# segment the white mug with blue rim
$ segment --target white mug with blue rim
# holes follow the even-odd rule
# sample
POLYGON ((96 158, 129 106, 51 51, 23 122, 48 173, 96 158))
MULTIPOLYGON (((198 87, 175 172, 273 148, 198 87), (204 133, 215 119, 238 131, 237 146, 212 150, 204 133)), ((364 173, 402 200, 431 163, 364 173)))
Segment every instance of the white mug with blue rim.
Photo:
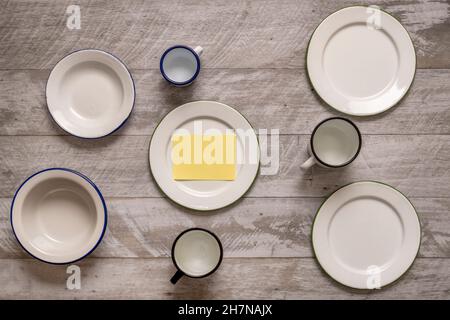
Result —
POLYGON ((193 49, 187 46, 181 45, 177 45, 167 49, 163 54, 160 61, 160 70, 163 77, 170 83, 176 86, 186 86, 192 83, 198 75, 200 71, 200 56, 203 51, 202 47, 198 46, 193 49))

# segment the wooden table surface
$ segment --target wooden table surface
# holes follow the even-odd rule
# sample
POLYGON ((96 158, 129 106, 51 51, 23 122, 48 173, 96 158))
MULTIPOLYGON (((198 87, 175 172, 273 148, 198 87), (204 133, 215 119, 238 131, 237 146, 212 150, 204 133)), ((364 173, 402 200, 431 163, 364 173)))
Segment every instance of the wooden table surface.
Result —
POLYGON ((346 169, 334 171, 317 168, 302 173, 300 165, 307 157, 305 149, 311 130, 320 120, 338 113, 319 100, 307 80, 305 69, 305 51, 311 33, 320 21, 339 8, 355 4, 355 0, 254 0, 175 0, 139 1, 105 0, 100 1, 0 0, 0 298, 70 298, 132 298, 155 299, 179 298, 330 299, 374 299, 387 298, 450 299, 450 0, 363 1, 362 4, 377 4, 400 19, 411 35, 417 52, 417 73, 410 92, 399 105, 381 115, 362 118, 351 117, 363 132, 363 148, 357 160, 346 169), (280 167, 276 175, 258 177, 252 189, 235 205, 211 214, 200 214, 176 206, 158 190, 150 174, 148 160, 149 141, 155 126, 167 112, 184 103, 197 100, 215 100, 233 106, 249 119, 255 128, 280 128, 280 167), (338 285, 321 270, 314 258, 310 243, 311 225, 315 213, 325 196, 344 184, 364 179, 379 180, 392 185, 410 198, 420 215, 423 236, 419 255, 412 267, 398 282, 381 290, 355 291, 338 285), (23 180, 36 171, 54 166, 72 168, 89 176, 105 194, 109 213, 108 229, 102 243, 92 255, 77 264, 81 269, 81 290, 66 289, 66 266, 53 266, 31 259, 18 245, 10 229, 9 212, 12 195, 23 180), (120 57, 131 70, 136 83, 137 96, 135 108, 127 124, 112 136, 96 140, 84 140, 69 136, 53 123, 46 107, 45 86, 51 68, 67 53, 84 48, 104 49, 120 57), (216 232, 223 241, 225 260, 216 274, 202 280, 183 279, 174 287, 168 280, 175 270, 170 259, 171 243, 179 232, 193 226, 206 227, 216 232), (165 83, 159 73, 159 58, 166 47, 179 43, 204 46, 203 70, 194 84, 186 88, 174 88, 165 83), (81 8, 81 30, 68 30, 66 8, 73 3, 81 8))

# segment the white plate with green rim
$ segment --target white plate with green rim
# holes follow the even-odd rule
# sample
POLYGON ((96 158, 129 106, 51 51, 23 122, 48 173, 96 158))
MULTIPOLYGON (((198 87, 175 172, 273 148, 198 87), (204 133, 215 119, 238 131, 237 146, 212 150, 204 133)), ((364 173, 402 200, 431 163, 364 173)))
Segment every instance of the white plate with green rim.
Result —
POLYGON ((335 109, 346 114, 360 116, 374 115, 385 111, 397 104, 406 93, 410 87, 414 77, 416 68, 416 57, 414 47, 409 34, 399 21, 389 14, 374 7, 355 6, 342 9, 330 15, 321 22, 312 35, 310 41, 307 52, 307 69, 310 80, 317 94, 329 105, 335 109))
POLYGON ((341 284, 358 289, 373 289, 385 286, 395 281, 407 271, 414 261, 419 249, 421 238, 421 228, 417 213, 408 199, 394 188, 382 183, 369 181, 362 181, 353 183, 340 188, 327 198, 317 212, 313 226, 312 235, 313 248, 318 261, 326 273, 341 284))
POLYGON ((205 211, 220 209, 233 203, 242 197, 252 185, 257 175, 259 167, 260 151, 256 133, 245 117, 228 105, 212 101, 196 101, 179 106, 166 115, 154 131, 150 144, 149 153, 150 168, 155 181, 163 192, 173 201, 185 207, 196 210, 205 211), (224 134, 230 130, 236 134, 236 176, 234 180, 230 181, 200 180, 192 181, 173 180, 172 163, 171 153, 172 149, 171 138, 176 131, 182 129, 186 130, 192 134, 196 129, 198 125, 204 132, 211 130, 217 130, 224 134))

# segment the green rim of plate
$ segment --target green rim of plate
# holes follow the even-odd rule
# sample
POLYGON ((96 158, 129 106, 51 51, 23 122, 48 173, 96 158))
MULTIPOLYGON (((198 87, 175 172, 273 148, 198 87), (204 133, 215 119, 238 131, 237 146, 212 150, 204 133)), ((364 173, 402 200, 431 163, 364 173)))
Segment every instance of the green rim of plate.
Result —
POLYGON ((313 237, 315 223, 318 216, 323 205, 327 202, 330 197, 343 188, 357 183, 367 182, 371 183, 380 184, 388 187, 398 192, 410 203, 413 208, 417 218, 419 224, 420 236, 419 241, 419 245, 415 256, 412 262, 406 270, 396 279, 384 285, 379 289, 383 289, 392 285, 396 283, 410 270, 417 258, 422 244, 422 224, 419 216, 416 209, 413 204, 402 192, 390 185, 386 183, 374 180, 363 180, 359 181, 348 183, 340 187, 326 197, 317 210, 312 223, 311 231, 310 240, 314 255, 315 260, 317 261, 322 271, 326 273, 330 278, 343 287, 352 289, 360 292, 365 291, 371 292, 377 288, 372 289, 366 288, 368 289, 355 288, 347 285, 339 281, 330 275, 325 269, 322 265, 316 254, 316 250, 314 246, 313 237))
POLYGON ((258 147, 259 158, 257 171, 253 180, 245 192, 239 198, 225 206, 219 208, 213 209, 204 209, 206 210, 198 209, 194 209, 186 206, 174 200, 167 195, 162 189, 153 175, 152 168, 149 155, 152 142, 154 134, 162 122, 171 112, 185 104, 196 102, 216 102, 218 101, 204 100, 197 100, 195 101, 187 102, 182 104, 178 106, 166 113, 158 123, 153 132, 149 143, 148 152, 148 162, 152 178, 158 188, 162 194, 173 203, 183 208, 188 209, 192 211, 197 213, 212 212, 216 212, 225 208, 227 208, 233 205, 242 199, 253 187, 257 177, 260 173, 260 161, 261 153, 259 139, 258 135, 255 130, 250 121, 240 112, 236 109, 222 102, 217 103, 223 104, 231 108, 237 112, 243 117, 253 130, 256 136, 258 147))
POLYGON ((400 20, 392 14, 388 12, 380 7, 378 9, 383 12, 390 16, 399 22, 399 23, 406 32, 412 44, 413 49, 415 57, 415 65, 413 78, 408 88, 405 92, 403 96, 395 103, 383 111, 378 113, 365 115, 359 115, 349 114, 341 111, 327 102, 318 92, 314 86, 311 80, 309 73, 307 59, 308 54, 312 38, 316 31, 319 26, 330 16, 337 12, 347 8, 361 7, 362 8, 369 8, 369 6, 359 5, 353 5, 349 6, 346 6, 339 9, 326 16, 314 29, 309 39, 305 55, 305 67, 308 81, 313 89, 315 93, 325 105, 342 114, 345 114, 349 116, 360 117, 366 117, 379 115, 387 112, 397 105, 409 94, 410 90, 414 83, 417 72, 417 53, 413 42, 411 36, 408 31, 403 25, 400 20))

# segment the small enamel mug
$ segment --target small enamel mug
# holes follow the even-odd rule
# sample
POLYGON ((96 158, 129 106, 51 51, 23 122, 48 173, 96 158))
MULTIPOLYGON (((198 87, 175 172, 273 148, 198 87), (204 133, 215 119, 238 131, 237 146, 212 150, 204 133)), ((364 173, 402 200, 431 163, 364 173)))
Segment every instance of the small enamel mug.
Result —
POLYGON ((167 49, 161 57, 160 64, 160 71, 165 80, 176 86, 186 86, 192 83, 198 75, 201 67, 200 62, 200 57, 203 51, 202 47, 198 46, 193 49, 187 46, 177 45, 167 49))
POLYGON ((343 167, 349 164, 356 158, 360 151, 362 142, 360 131, 352 121, 341 117, 333 117, 321 121, 313 130, 308 148, 310 158, 301 165, 301 169, 308 169, 314 165, 317 164, 323 167, 332 168, 338 168, 343 167))
POLYGON ((194 228, 183 231, 176 239, 172 247, 172 260, 178 270, 170 280, 174 284, 183 276, 187 276, 193 278, 202 278, 210 275, 217 270, 222 260, 223 255, 223 251, 221 243, 218 237, 208 230, 200 228, 194 228))

